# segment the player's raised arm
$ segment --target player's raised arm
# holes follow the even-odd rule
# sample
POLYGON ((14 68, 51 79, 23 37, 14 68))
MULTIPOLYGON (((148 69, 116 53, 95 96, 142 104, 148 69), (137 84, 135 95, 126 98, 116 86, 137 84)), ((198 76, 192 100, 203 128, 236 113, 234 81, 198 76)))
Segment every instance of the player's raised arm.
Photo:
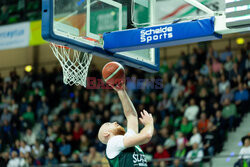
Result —
POLYGON ((125 136, 123 141, 126 148, 131 147, 138 145, 146 144, 147 143, 151 140, 154 130, 153 118, 151 114, 144 110, 145 111, 141 112, 141 116, 140 120, 144 127, 138 134, 130 136, 125 136))
POLYGON ((121 89, 114 88, 117 92, 122 104, 124 112, 124 114, 127 120, 127 128, 130 129, 134 130, 135 133, 138 133, 138 116, 133 104, 128 95, 125 89, 125 85, 124 83, 121 89))

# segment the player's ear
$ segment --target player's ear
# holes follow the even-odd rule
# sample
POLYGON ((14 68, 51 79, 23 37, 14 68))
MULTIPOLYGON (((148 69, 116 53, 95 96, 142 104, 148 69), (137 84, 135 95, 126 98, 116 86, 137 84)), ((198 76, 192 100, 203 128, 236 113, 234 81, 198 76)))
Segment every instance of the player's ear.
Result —
POLYGON ((109 136, 110 134, 110 132, 106 131, 103 133, 103 135, 105 138, 109 136))

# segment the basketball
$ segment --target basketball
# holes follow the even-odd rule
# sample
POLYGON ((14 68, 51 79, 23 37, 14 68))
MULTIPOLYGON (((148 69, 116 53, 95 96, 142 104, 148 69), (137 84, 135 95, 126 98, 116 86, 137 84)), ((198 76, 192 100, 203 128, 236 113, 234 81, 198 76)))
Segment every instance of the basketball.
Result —
POLYGON ((125 73, 124 68, 120 63, 114 62, 110 62, 108 63, 103 67, 102 74, 104 81, 109 85, 115 86, 117 85, 121 85, 121 83, 124 83, 125 79, 125 73))

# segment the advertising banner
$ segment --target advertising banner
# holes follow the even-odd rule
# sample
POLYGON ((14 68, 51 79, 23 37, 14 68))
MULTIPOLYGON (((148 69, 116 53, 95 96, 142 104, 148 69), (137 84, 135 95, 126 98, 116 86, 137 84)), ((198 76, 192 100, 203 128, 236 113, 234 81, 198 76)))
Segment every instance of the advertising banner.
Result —
POLYGON ((0 50, 15 48, 25 47, 29 45, 30 24, 29 22, 25 22, 23 23, 14 24, 10 25, 2 26, 0 28, 0 50))
POLYGON ((30 24, 30 39, 29 44, 30 46, 39 45, 46 43, 48 43, 44 40, 43 39, 41 35, 41 20, 37 20, 39 21, 32 21, 30 24))

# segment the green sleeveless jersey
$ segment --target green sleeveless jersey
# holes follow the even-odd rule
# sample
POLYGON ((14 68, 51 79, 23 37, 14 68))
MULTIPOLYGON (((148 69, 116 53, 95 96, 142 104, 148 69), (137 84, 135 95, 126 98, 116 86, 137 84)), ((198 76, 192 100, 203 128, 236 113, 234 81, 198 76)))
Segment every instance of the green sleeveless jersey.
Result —
POLYGON ((147 162, 144 153, 139 146, 134 146, 136 147, 131 147, 124 150, 118 154, 115 158, 111 159, 108 158, 106 154, 106 156, 109 162, 110 166, 111 167, 147 167, 147 162))

